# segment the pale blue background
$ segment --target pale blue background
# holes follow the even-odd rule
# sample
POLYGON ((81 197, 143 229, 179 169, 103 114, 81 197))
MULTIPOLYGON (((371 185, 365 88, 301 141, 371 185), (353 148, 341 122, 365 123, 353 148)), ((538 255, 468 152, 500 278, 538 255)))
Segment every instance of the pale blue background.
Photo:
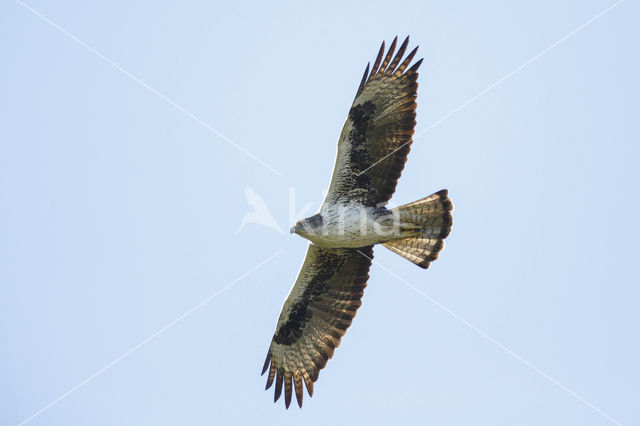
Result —
MULTIPOLYGON (((317 208, 333 167, 336 139, 367 61, 373 60, 381 41, 410 34, 422 57, 417 130, 421 131, 610 5, 610 1, 453 2, 431 1, 328 3, 102 2, 32 0, 29 5, 282 173, 274 174, 16 2, 1 2, 0 20, 0 424, 18 424, 276 252, 283 253, 32 420, 29 425, 169 425, 258 424, 605 425, 613 423, 375 265, 361 310, 303 409, 273 403, 260 372, 279 310, 301 263, 306 245, 303 239, 251 223, 235 235, 243 215, 251 210, 243 193, 248 186, 263 198, 282 228, 289 228, 289 188, 295 188, 297 210, 310 201, 317 208)), ((448 187, 455 204, 454 228, 440 259, 426 272, 380 247, 375 254, 380 263, 623 424, 640 424, 639 272, 639 118, 638 2, 628 0, 416 140, 394 199, 399 205, 448 187)))

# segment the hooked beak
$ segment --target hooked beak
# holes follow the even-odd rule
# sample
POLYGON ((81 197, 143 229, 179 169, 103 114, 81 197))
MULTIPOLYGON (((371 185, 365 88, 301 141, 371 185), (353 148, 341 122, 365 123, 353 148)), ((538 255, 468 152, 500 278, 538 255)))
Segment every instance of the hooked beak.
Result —
POLYGON ((290 234, 294 234, 296 230, 296 226, 292 226, 290 229, 290 234))

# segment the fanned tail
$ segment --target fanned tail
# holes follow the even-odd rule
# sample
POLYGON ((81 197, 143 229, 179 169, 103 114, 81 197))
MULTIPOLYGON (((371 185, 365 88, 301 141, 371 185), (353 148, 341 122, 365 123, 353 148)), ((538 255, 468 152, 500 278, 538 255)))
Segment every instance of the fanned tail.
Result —
POLYGON ((451 213, 453 205, 448 196, 448 191, 445 189, 411 203, 391 209, 394 213, 398 214, 400 222, 408 225, 414 235, 391 241, 383 244, 387 248, 426 270, 430 263, 438 258, 439 252, 444 248, 444 240, 449 234, 453 223, 451 213))

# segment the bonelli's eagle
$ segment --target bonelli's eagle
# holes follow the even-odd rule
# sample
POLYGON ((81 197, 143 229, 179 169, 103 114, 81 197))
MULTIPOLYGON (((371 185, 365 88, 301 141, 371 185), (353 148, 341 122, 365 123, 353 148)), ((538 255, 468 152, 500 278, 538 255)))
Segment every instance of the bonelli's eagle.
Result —
POLYGON ((320 371, 332 356, 360 306, 373 256, 373 246, 379 243, 424 269, 436 259, 452 226, 451 211, 453 207, 445 189, 414 202, 390 210, 384 207, 393 193, 409 153, 415 126, 418 69, 423 59, 411 64, 418 47, 404 57, 409 39, 405 39, 395 55, 397 36, 386 53, 384 41, 372 67, 367 66, 338 141, 337 157, 329 189, 319 213, 296 223, 290 231, 310 240, 306 257, 295 282, 282 308, 262 372, 268 372, 267 389, 275 383, 275 402, 279 398, 284 386, 285 404, 288 409, 294 390, 298 404, 302 406, 304 383, 310 396, 320 371))

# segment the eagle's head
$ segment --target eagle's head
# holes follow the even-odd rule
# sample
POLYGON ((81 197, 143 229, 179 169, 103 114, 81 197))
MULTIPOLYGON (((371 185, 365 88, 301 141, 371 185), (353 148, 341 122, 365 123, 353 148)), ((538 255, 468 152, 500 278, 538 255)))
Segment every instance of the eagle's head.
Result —
POLYGON ((294 226, 290 228, 290 233, 295 233, 306 238, 311 236, 318 235, 322 232, 322 228, 323 220, 321 214, 316 214, 316 215, 297 221, 294 226))

